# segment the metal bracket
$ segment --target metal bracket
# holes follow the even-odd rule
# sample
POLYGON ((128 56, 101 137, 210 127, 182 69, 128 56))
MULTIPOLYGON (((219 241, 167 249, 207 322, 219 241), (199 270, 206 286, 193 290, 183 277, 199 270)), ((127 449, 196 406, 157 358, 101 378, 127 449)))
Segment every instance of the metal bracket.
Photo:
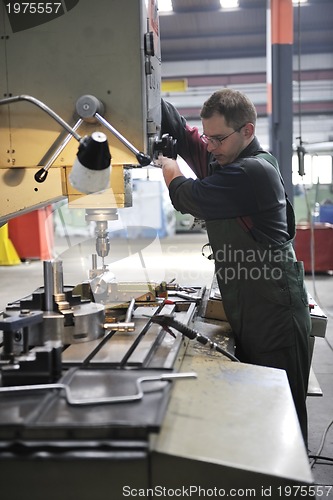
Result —
POLYGON ((72 396, 71 391, 69 386, 61 383, 41 384, 22 386, 4 387, 0 388, 0 394, 12 394, 20 392, 28 392, 44 390, 50 390, 55 389, 64 391, 67 403, 71 406, 81 406, 109 404, 133 402, 142 400, 145 392, 154 392, 161 389, 153 389, 144 391, 142 384, 149 382, 164 382, 162 381, 170 382, 174 380, 178 380, 192 378, 197 378, 197 374, 193 372, 188 372, 184 373, 168 373, 156 376, 139 377, 136 381, 137 393, 132 395, 100 398, 96 398, 76 399, 72 396))

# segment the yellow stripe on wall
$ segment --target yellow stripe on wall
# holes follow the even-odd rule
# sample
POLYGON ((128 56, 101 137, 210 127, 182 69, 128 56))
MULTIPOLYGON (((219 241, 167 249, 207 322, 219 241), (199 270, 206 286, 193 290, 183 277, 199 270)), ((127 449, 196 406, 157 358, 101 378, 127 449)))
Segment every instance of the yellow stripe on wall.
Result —
POLYGON ((161 91, 164 92, 179 92, 186 91, 188 87, 188 83, 186 78, 184 79, 168 79, 162 80, 161 85, 161 91))

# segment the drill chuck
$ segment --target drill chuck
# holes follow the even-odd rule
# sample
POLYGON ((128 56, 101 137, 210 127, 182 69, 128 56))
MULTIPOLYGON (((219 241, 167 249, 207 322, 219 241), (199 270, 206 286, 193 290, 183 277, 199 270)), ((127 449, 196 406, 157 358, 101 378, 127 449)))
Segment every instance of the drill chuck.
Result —
POLYGON ((109 253, 110 247, 110 241, 108 236, 97 236, 96 241, 96 251, 98 256, 103 257, 107 257, 109 253))

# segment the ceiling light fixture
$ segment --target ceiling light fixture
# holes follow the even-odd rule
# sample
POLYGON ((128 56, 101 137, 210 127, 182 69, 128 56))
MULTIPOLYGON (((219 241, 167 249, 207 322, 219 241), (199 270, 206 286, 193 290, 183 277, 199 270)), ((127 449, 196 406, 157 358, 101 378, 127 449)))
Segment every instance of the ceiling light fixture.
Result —
POLYGON ((239 7, 239 0, 220 0, 220 4, 223 9, 234 9, 239 7))
POLYGON ((158 2, 158 6, 159 12, 172 12, 173 10, 172 0, 159 0, 158 2))

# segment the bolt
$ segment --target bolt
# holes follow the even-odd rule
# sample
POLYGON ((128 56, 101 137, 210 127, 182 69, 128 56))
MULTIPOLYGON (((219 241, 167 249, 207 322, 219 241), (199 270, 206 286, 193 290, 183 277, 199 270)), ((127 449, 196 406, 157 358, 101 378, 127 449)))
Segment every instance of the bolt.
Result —
POLYGON ((14 341, 16 342, 20 342, 22 339, 22 334, 19 332, 15 332, 14 337, 14 341))
POLYGON ((31 311, 28 309, 22 309, 20 312, 20 316, 23 317, 21 316, 26 316, 31 314, 31 311))

